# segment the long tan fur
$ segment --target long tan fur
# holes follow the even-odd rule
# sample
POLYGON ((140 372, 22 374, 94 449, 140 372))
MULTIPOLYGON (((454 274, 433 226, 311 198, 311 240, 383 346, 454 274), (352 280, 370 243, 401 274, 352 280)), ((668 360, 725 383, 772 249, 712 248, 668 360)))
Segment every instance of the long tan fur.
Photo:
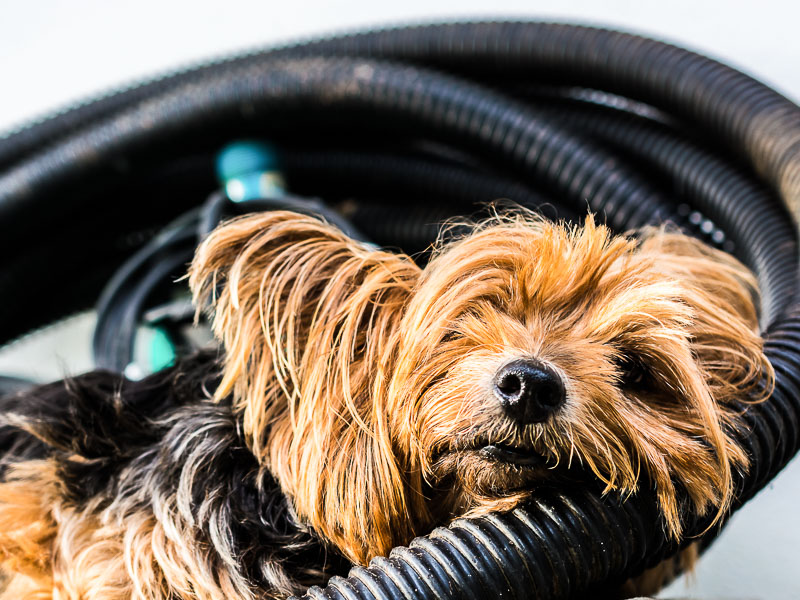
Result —
POLYGON ((441 248, 423 272, 409 258, 364 247, 317 220, 284 212, 243 218, 217 231, 198 251, 190 281, 199 300, 213 294, 215 330, 227 352, 224 383, 217 394, 234 393, 255 453, 280 480, 301 519, 333 541, 349 558, 361 564, 450 517, 514 506, 548 473, 522 472, 489 463, 473 449, 476 439, 519 444, 547 456, 552 464, 582 462, 614 492, 633 493, 646 475, 654 482, 669 533, 680 536, 681 524, 676 483, 688 493, 696 511, 724 513, 733 495, 731 469, 746 467, 746 457, 728 435, 736 417, 724 408, 772 370, 762 354, 757 328, 752 275, 737 261, 686 236, 657 229, 646 231, 642 241, 614 236, 588 218, 584 227, 571 229, 527 215, 500 217, 477 228, 471 235, 441 248), (568 407, 549 422, 519 430, 504 420, 486 387, 497 367, 516 356, 534 356, 555 366, 568 382, 568 407), (657 389, 620 390, 618 358, 629 353, 647 364, 657 389))

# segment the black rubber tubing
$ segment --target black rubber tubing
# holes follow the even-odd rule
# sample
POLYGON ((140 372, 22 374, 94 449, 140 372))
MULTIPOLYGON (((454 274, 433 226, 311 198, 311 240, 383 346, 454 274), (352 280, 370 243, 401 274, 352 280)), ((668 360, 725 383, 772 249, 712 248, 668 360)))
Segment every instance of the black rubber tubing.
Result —
MULTIPOLYGON (((557 127, 524 106, 476 85, 419 69, 359 59, 309 58, 255 63, 197 83, 190 83, 156 97, 85 130, 11 169, 0 178, 0 223, 12 223, 15 210, 48 198, 59 185, 87 179, 106 165, 109 158, 218 121, 282 111, 297 120, 310 113, 320 121, 344 111, 367 111, 378 123, 401 123, 404 130, 415 129, 423 134, 468 147, 487 159, 541 183, 548 191, 579 211, 586 202, 594 211, 603 211, 616 229, 623 230, 670 218, 675 210, 668 201, 611 153, 557 127)), ((781 255, 774 257, 777 271, 743 258, 762 277, 795 277, 796 266, 781 255)), ((722 214, 715 209, 720 226, 726 231, 736 231, 736 210, 722 214)), ((765 320, 768 324, 780 312, 781 304, 775 304, 769 291, 778 286, 764 285, 769 301, 765 320)), ((13 246, 25 232, 6 228, 0 244, 13 246)), ((779 232, 759 224, 751 224, 773 240, 779 232)))
MULTIPOLYGON (((132 359, 134 333, 145 299, 153 286, 168 276, 179 277, 191 260, 197 241, 195 227, 179 227, 180 223, 173 227, 163 231, 133 255, 115 274, 106 286, 96 305, 97 319, 93 340, 93 353, 96 368, 123 370, 132 359), (132 276, 138 272, 143 272, 140 282, 132 276), (136 280, 135 290, 127 289, 136 280), (116 310, 109 310, 112 305, 116 310)), ((184 224, 196 226, 200 212, 194 209, 181 220, 184 224)))
POLYGON ((372 241, 380 245, 398 247, 409 253, 423 252, 438 235, 442 225, 454 217, 472 216, 471 212, 484 212, 487 205, 519 205, 536 210, 551 219, 579 220, 583 215, 552 200, 518 181, 500 174, 483 172, 473 166, 453 164, 431 158, 389 153, 345 150, 325 151, 312 149, 284 152, 282 162, 290 189, 300 194, 324 194, 327 199, 340 197, 346 201, 343 208, 349 219, 358 227, 368 229, 372 241), (372 200, 353 203, 347 201, 355 192, 355 198, 372 200))
MULTIPOLYGON (((800 179, 797 157, 798 108, 782 97, 741 74, 698 55, 634 36, 584 28, 538 24, 472 24, 424 27, 365 35, 328 43, 397 58, 404 53, 438 66, 447 60, 463 68, 483 57, 485 65, 517 72, 536 67, 556 71, 563 80, 584 78, 588 84, 644 99, 702 125, 731 143, 771 183, 797 215, 797 183, 800 179)), ((506 597, 566 598, 622 579, 657 561, 676 549, 666 542, 646 493, 623 504, 580 490, 566 494, 546 494, 525 509, 475 520, 461 520, 406 549, 396 549, 390 559, 376 559, 370 569, 355 569, 349 581, 335 578, 325 590, 311 590, 310 597, 467 597, 481 595, 476 590, 492 590, 506 597)), ((772 320, 766 349, 778 374, 776 390, 769 401, 749 409, 745 415, 753 433, 742 432, 742 441, 753 456, 753 469, 740 483, 739 502, 751 496, 797 451, 800 410, 798 406, 800 318, 791 298, 772 311, 781 317, 772 320)), ((594 207, 607 208, 617 227, 628 223, 629 215, 621 216, 617 209, 633 206, 623 203, 608 208, 604 201, 614 195, 604 191, 594 207)), ((58 164, 39 163, 41 179, 31 182, 55 190, 59 181, 47 178, 59 174, 58 164)), ((796 255, 783 259, 781 281, 796 274, 796 255)), ((737 206, 731 202, 720 211, 735 228, 737 206)), ((632 187, 660 209, 664 201, 637 185, 632 187)), ((36 198, 36 194, 9 195, 11 201, 36 198)), ((688 531, 702 532, 705 523, 688 524, 688 531)), ((525 173, 536 167, 523 162, 516 167, 525 173)), ((747 222, 744 226, 757 228, 759 223, 747 222)), ((458 122, 443 120, 448 127, 458 122)), ((559 182, 550 182, 557 192, 559 182)), ((639 219, 648 220, 644 210, 639 219)), ((765 277, 768 287, 774 279, 765 277)))
POLYGON ((529 21, 505 22, 449 23, 385 29, 330 38, 246 54, 152 81, 83 105, 33 125, 0 140, 0 169, 80 128, 176 86, 230 71, 233 67, 256 64, 271 56, 344 55, 379 57, 427 65, 452 71, 524 78, 530 82, 545 78, 611 91, 636 98, 705 126, 746 156, 760 174, 777 187, 798 222, 800 213, 800 119, 794 103, 751 77, 705 56, 666 43, 623 32, 577 25, 529 21))
MULTIPOLYGON (((517 172, 545 181, 554 194, 578 207, 605 208, 615 227, 628 228, 669 216, 668 204, 650 186, 611 155, 570 134, 554 129, 524 106, 473 84, 417 69, 360 59, 311 58, 252 64, 198 83, 186 84, 88 128, 8 170, 0 178, 0 220, 22 206, 43 197, 65 183, 89 177, 107 164, 108 157, 140 148, 160 138, 174 136, 227 118, 234 120, 275 111, 298 118, 309 114, 319 121, 347 110, 373 113, 377 122, 408 124, 433 137, 464 144, 491 161, 503 156, 517 172)), ((4 237, 14 238, 14 231, 3 231, 4 237)))
MULTIPOLYGON (((672 46, 626 34, 577 26, 536 23, 478 23, 425 26, 356 35, 252 55, 187 73, 109 98, 86 108, 86 118, 102 115, 128 105, 146 91, 168 90, 185 81, 197 80, 203 75, 229 71, 233 65, 259 65, 269 56, 306 54, 320 52, 384 56, 414 60, 438 66, 492 70, 500 73, 557 72, 561 81, 581 77, 606 89, 625 91, 666 108, 671 108, 719 131, 722 136, 736 141, 747 137, 742 131, 751 131, 742 119, 742 114, 753 114, 753 98, 761 98, 766 105, 781 107, 777 114, 759 109, 755 113, 766 119, 781 118, 781 135, 767 143, 747 145, 744 151, 755 165, 765 160, 757 150, 761 146, 769 146, 765 152, 775 155, 766 164, 792 165, 797 162, 797 149, 785 139, 793 139, 797 131, 792 117, 784 118, 792 105, 789 101, 750 78, 714 61, 672 46), (705 79, 694 77, 702 71, 705 79)), ((6 140, 5 144, 22 148, 38 129, 34 127, 6 140)), ((9 197, 0 196, 0 212, 15 200, 13 194, 9 197)), ((51 121, 76 122, 64 115, 51 121)), ((779 176, 777 186, 792 178, 779 176)), ((26 178, 23 186, 36 182, 26 178)), ((45 173, 45 180, 52 180, 51 173, 45 173)), ((49 137, 43 134, 38 139, 46 141, 49 137)))

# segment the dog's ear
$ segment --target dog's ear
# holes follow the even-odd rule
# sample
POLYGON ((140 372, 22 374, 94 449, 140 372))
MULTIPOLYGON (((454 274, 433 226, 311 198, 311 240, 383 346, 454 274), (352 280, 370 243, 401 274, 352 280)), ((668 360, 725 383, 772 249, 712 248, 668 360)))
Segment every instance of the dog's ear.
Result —
MULTIPOLYGON (((729 254, 712 248, 691 237, 661 229, 645 230, 638 254, 666 278, 673 280, 681 287, 681 300, 688 308, 689 355, 681 358, 676 350, 671 359, 682 366, 674 368, 673 388, 690 401, 684 406, 662 407, 659 413, 664 425, 685 435, 687 440, 703 440, 703 446, 713 451, 712 461, 693 457, 687 445, 670 460, 680 467, 675 475, 680 479, 697 509, 703 512, 711 506, 717 506, 715 522, 727 511, 734 494, 732 469, 747 469, 749 459, 731 435, 740 424, 741 401, 761 401, 769 395, 775 373, 763 352, 763 341, 759 334, 756 304, 758 297, 756 280, 747 268, 729 254)), ((672 530, 678 532, 677 507, 665 511, 672 530)), ((661 487, 667 489, 672 485, 665 481, 661 487)))
POLYGON ((403 532, 390 530, 389 524, 408 521, 403 461, 395 455, 387 424, 385 389, 392 365, 395 330, 420 270, 408 257, 381 251, 350 239, 335 228, 315 218, 287 212, 267 212, 233 220, 215 230, 198 249, 190 271, 190 283, 198 306, 210 299, 214 331, 225 350, 223 378, 216 397, 231 395, 249 445, 264 467, 269 468, 293 502, 298 517, 334 543, 353 561, 365 562, 369 556, 387 551, 403 532))

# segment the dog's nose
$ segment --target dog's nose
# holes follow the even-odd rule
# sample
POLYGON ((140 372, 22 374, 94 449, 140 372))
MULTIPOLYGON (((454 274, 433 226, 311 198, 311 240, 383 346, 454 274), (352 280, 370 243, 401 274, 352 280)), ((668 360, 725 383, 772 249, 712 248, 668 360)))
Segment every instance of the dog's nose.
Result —
POLYGON ((564 384, 560 376, 551 367, 532 359, 523 359, 510 362, 500 369, 494 380, 494 391, 508 415, 520 423, 525 424, 542 422, 560 406, 564 403, 566 395, 564 384))

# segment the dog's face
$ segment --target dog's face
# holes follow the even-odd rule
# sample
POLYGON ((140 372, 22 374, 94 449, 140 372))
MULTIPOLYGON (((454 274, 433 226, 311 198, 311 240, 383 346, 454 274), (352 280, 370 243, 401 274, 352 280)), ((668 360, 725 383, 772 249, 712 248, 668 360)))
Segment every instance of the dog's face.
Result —
POLYGON ((361 246, 320 221, 288 213, 268 213, 234 221, 216 231, 198 252, 190 280, 198 298, 215 291, 215 330, 226 349, 226 367, 219 395, 233 393, 252 450, 281 483, 299 517, 356 562, 363 562, 453 517, 513 507, 553 473, 578 464, 598 477, 610 492, 631 493, 644 484, 654 486, 668 531, 680 535, 679 491, 685 492, 696 511, 725 510, 732 493, 731 469, 746 467, 746 457, 727 435, 736 418, 726 405, 771 371, 756 333, 753 278, 740 263, 687 237, 658 230, 644 232, 639 240, 614 236, 588 218, 584 228, 571 228, 520 215, 494 219, 464 238, 442 247, 423 271, 408 258, 361 246))

